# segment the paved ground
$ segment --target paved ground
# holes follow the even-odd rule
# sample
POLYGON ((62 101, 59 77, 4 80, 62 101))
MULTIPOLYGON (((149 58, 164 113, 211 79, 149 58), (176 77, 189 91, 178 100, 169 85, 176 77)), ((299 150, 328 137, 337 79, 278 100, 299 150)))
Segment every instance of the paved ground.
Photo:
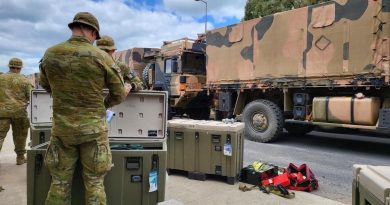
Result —
MULTIPOLYGON (((166 187, 166 201, 162 204, 177 205, 183 204, 188 205, 209 205, 244 204, 248 205, 255 204, 276 204, 303 205, 308 204, 341 205, 342 203, 327 199, 313 194, 302 192, 296 192, 296 197, 293 199, 286 199, 272 195, 267 195, 256 190, 244 193, 238 190, 238 184, 234 185, 227 185, 225 182, 213 180, 201 181, 190 180, 183 176, 177 175, 172 175, 168 177, 166 187)), ((0 185, 6 189, 0 193, 0 204, 15 205, 23 205, 27 203, 26 198, 26 165, 19 166, 15 165, 15 155, 13 152, 12 138, 9 133, 7 137, 0 156, 0 185)), ((246 156, 251 156, 252 150, 254 145, 260 145, 247 142, 247 148, 246 156)), ((259 150, 255 152, 257 156, 261 156, 259 150)), ((272 148, 275 145, 267 145, 272 148)), ((250 157, 247 162, 252 160, 250 157)), ((260 146, 266 147, 264 144, 260 146)))
POLYGON ((286 166, 291 162, 299 165, 306 162, 314 172, 319 181, 320 187, 318 191, 313 192, 314 194, 345 203, 351 204, 352 165, 357 164, 385 165, 390 167, 390 135, 376 135, 371 132, 359 132, 352 130, 337 130, 343 134, 318 132, 313 132, 306 136, 292 136, 285 133, 276 143, 270 144, 262 144, 249 141, 245 141, 245 149, 244 164, 249 164, 256 160, 263 160, 277 165, 286 166))

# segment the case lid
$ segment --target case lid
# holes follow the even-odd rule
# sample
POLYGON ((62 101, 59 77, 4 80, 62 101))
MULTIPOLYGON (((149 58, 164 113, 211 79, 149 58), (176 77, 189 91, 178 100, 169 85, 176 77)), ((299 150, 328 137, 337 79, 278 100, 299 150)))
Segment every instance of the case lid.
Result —
POLYGON ((52 96, 44 90, 40 89, 36 89, 31 91, 30 100, 30 120, 31 124, 35 125, 44 124, 51 124, 52 122, 52 96))
MULTIPOLYGON (((161 91, 140 91, 138 92, 132 92, 126 97, 125 101, 111 109, 115 114, 110 123, 107 123, 108 127, 108 132, 110 139, 131 140, 160 140, 165 139, 166 135, 167 117, 168 96, 167 92, 161 91)), ((47 124, 52 122, 52 96, 44 90, 39 90, 32 90, 31 95, 31 116, 30 120, 33 125, 47 124)))
POLYGON ((390 167, 388 166, 372 166, 368 165, 366 166, 360 166, 360 170, 357 174, 358 186, 362 186, 371 193, 378 199, 384 203, 385 203, 386 197, 390 197, 390 167))
POLYGON ((195 125, 198 121, 197 120, 187 119, 173 119, 168 121, 168 127, 171 128, 180 128, 195 129, 195 125))
POLYGON ((112 108, 115 113, 115 115, 110 124, 108 124, 109 128, 109 133, 110 139, 138 139, 159 140, 167 138, 166 137, 167 117, 168 95, 166 91, 140 91, 138 92, 130 93, 124 102, 112 108))
POLYGON ((221 131, 232 131, 236 132, 244 129, 244 123, 241 122, 227 123, 219 121, 202 120, 182 119, 176 119, 168 121, 168 127, 177 128, 200 129, 199 130, 221 131))

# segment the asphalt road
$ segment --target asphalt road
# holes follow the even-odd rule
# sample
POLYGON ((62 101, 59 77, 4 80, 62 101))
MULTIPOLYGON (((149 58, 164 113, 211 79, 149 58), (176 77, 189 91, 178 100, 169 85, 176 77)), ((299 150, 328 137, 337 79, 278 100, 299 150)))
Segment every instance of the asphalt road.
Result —
POLYGON ((352 204, 352 168, 353 164, 359 164, 382 165, 390 166, 390 134, 376 134, 369 132, 362 132, 351 130, 342 130, 341 133, 331 133, 314 131, 305 136, 294 136, 284 133, 278 141, 270 144, 264 144, 245 140, 244 157, 244 165, 248 165, 257 160, 268 162, 285 167, 291 162, 298 166, 304 163, 308 164, 316 176, 319 182, 319 190, 312 192, 314 194, 348 204, 352 204))

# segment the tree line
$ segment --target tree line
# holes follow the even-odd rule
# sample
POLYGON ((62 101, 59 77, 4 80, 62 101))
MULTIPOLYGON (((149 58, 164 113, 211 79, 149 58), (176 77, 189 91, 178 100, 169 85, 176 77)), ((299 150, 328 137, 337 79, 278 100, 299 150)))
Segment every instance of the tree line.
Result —
POLYGON ((316 4, 329 1, 330 0, 247 0, 247 2, 245 8, 245 15, 243 20, 248 20, 280 12, 296 8, 298 8, 314 4, 316 4))

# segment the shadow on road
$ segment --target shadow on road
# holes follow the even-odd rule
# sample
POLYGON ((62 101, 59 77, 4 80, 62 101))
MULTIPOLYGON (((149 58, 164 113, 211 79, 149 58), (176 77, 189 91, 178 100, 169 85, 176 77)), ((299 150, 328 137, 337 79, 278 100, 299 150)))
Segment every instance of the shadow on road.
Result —
POLYGON ((285 132, 282 135, 276 143, 280 145, 284 145, 300 147, 309 147, 313 149, 320 148, 324 148, 338 150, 358 152, 362 152, 367 154, 390 155, 390 151, 389 147, 390 143, 390 135, 382 133, 375 133, 364 131, 348 130, 350 131, 342 130, 337 130, 341 132, 331 131, 333 132, 324 132, 314 131, 306 135, 302 136, 297 136, 291 135, 285 132))

